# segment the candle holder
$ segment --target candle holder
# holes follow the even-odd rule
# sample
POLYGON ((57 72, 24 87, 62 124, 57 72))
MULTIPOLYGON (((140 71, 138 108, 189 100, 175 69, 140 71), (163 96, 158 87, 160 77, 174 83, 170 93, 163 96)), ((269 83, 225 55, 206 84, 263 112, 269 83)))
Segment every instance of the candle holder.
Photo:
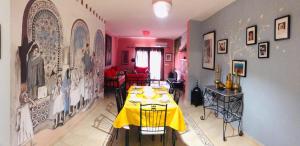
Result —
POLYGON ((234 92, 238 93, 236 92, 240 92, 241 88, 240 83, 240 77, 239 76, 235 74, 234 79, 233 87, 231 88, 235 91, 234 92))
POLYGON ((225 86, 221 81, 221 69, 219 65, 217 65, 215 71, 215 87, 218 89, 222 90, 226 87, 225 86))

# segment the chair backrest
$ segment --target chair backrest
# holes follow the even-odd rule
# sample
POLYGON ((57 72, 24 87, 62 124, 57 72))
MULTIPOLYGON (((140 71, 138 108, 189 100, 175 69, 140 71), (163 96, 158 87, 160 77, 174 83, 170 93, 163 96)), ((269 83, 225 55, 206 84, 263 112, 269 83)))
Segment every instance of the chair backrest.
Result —
POLYGON ((180 91, 175 89, 173 92, 174 102, 175 100, 176 104, 178 104, 181 96, 181 92, 180 91))
POLYGON ((168 74, 168 79, 171 81, 177 81, 177 76, 178 76, 176 71, 173 71, 168 74))
POLYGON ((127 97, 127 93, 126 86, 125 82, 120 86, 120 90, 123 101, 123 105, 125 102, 127 97))
POLYGON ((120 112, 123 107, 124 103, 122 96, 122 94, 120 88, 117 88, 115 91, 115 95, 117 107, 118 113, 120 112))
POLYGON ((169 84, 170 84, 169 92, 170 94, 174 94, 174 89, 175 91, 174 86, 174 85, 171 81, 169 84))
POLYGON ((166 131, 166 124, 167 108, 167 104, 140 104, 140 132, 149 132, 153 133, 158 132, 162 132, 164 135, 166 131))

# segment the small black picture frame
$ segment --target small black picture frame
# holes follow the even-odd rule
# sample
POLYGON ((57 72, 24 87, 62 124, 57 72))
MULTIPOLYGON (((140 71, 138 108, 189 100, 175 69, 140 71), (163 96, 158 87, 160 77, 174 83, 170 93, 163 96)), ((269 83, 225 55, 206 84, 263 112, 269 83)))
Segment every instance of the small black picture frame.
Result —
POLYGON ((227 54, 228 50, 228 39, 222 39, 218 41, 217 44, 217 54, 227 54))
POLYGON ((255 45, 257 42, 257 25, 252 25, 254 26, 250 26, 246 28, 246 45, 255 45))
POLYGON ((274 24, 274 40, 277 41, 290 39, 291 26, 290 22, 291 20, 291 16, 289 15, 285 15, 287 16, 283 16, 275 19, 274 24))
POLYGON ((165 56, 165 62, 172 62, 172 53, 166 53, 165 56))
POLYGON ((265 42, 260 42, 258 45, 258 58, 269 58, 270 43, 267 41, 265 42))
POLYGON ((246 77, 247 73, 247 61, 245 60, 232 60, 232 73, 233 75, 237 74, 237 76, 246 77))

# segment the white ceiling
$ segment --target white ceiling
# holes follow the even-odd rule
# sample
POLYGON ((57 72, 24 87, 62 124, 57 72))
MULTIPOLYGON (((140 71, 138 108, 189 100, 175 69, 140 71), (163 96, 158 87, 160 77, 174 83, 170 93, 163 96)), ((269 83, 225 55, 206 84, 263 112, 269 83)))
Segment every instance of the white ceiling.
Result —
POLYGON ((106 32, 114 36, 123 37, 143 37, 142 31, 146 30, 150 31, 150 37, 161 38, 175 38, 179 36, 186 31, 186 26, 187 22, 191 19, 203 21, 231 3, 236 0, 172 0, 172 6, 169 17, 162 19, 157 18, 154 14, 152 8, 152 0, 85 0, 94 10, 106 20, 106 32))

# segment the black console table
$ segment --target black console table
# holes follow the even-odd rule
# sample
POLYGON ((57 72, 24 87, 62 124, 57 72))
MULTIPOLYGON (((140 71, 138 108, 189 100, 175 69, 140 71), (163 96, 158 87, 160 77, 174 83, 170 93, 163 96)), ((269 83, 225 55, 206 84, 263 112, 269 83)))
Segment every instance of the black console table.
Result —
POLYGON ((205 120, 205 116, 206 109, 210 109, 214 111, 215 112, 215 116, 221 115, 223 118, 223 140, 226 141, 226 128, 228 123, 237 122, 238 122, 238 128, 239 136, 243 136, 243 132, 241 126, 241 125, 243 110, 243 93, 241 92, 237 92, 230 90, 226 89, 222 90, 217 89, 215 86, 207 86, 205 87, 204 96, 204 104, 203 106, 204 114, 205 115, 201 116, 201 120, 205 120))

